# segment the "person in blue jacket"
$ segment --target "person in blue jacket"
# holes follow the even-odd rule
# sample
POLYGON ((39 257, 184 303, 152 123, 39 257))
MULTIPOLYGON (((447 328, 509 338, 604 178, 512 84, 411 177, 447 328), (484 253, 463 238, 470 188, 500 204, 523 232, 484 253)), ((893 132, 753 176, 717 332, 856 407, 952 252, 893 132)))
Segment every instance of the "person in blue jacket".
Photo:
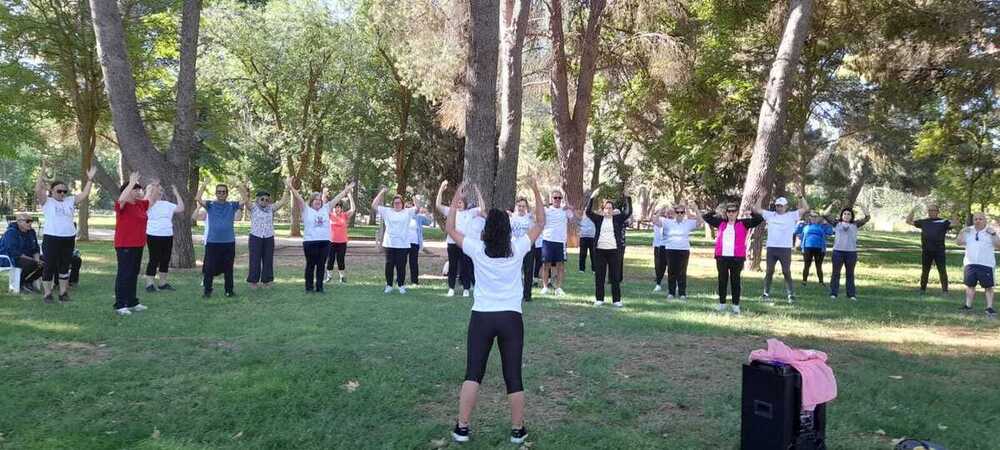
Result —
MULTIPOLYGON (((16 220, 9 225, 0 242, 0 254, 5 255, 10 258, 10 262, 16 267, 21 269, 20 284, 22 292, 34 292, 32 284, 35 280, 41 277, 44 265, 42 261, 36 233, 32 227, 33 219, 25 213, 16 214, 16 220)), ((0 260, 0 265, 7 266, 8 260, 0 260)))
MULTIPOLYGON (((423 248, 423 243, 424 239, 423 234, 423 228, 432 224, 433 222, 432 216, 426 208, 422 207, 418 209, 418 214, 414 215, 409 224, 407 236, 410 244, 410 248, 408 252, 408 262, 412 285, 419 285, 419 253, 423 248)), ((414 207, 414 200, 409 200, 404 203, 406 208, 414 207)))
POLYGON ((833 227, 829 224, 815 212, 811 212, 807 220, 800 223, 795 231, 794 235, 800 239, 804 262, 803 279, 802 284, 806 285, 809 275, 810 265, 815 262, 817 276, 820 284, 825 286, 823 279, 822 266, 825 255, 827 236, 832 236, 834 233, 833 227))

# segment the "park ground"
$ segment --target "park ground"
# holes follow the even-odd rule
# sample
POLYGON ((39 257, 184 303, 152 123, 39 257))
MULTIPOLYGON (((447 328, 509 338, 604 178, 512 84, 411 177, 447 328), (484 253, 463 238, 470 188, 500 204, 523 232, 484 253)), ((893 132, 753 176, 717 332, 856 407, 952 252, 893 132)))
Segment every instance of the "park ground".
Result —
MULTIPOLYGON (((82 280, 70 305, 44 305, 37 296, 0 295, 0 399, 0 449, 344 449, 508 448, 509 423, 498 355, 494 349, 473 423, 473 442, 459 446, 447 441, 457 408, 457 389, 464 376, 465 338, 470 300, 445 297, 443 278, 429 274, 406 295, 384 295, 381 261, 373 250, 349 256, 348 285, 330 285, 325 296, 303 294, 301 248, 291 244, 279 248, 277 282, 271 290, 250 291, 240 280, 246 273, 245 247, 237 250, 237 298, 200 299, 198 270, 176 270, 170 277, 178 292, 139 293, 149 310, 122 319, 113 315, 114 252, 109 242, 80 243, 84 261, 82 280)), ((832 301, 818 284, 799 285, 801 258, 793 263, 799 299, 794 305, 759 303, 762 273, 745 271, 743 317, 714 313, 714 267, 707 241, 698 240, 691 262, 688 302, 667 302, 663 293, 652 293, 652 259, 648 232, 629 232, 623 310, 591 307, 593 284, 591 275, 569 270, 565 297, 538 296, 524 307, 526 334, 524 367, 531 449, 737 449, 740 429, 740 368, 751 350, 764 347, 767 338, 776 336, 792 346, 825 350, 838 379, 839 397, 828 406, 828 444, 831 449, 891 449, 893 440, 906 436, 932 439, 952 449, 994 449, 1000 418, 1000 325, 985 318, 981 295, 972 314, 960 314, 960 249, 949 252, 952 294, 940 295, 933 274, 931 295, 918 296, 919 242, 914 234, 862 233, 857 302, 832 301)), ((439 272, 441 256, 426 256, 423 273, 439 272)), ((354 231, 362 239, 373 234, 364 226, 354 231)))

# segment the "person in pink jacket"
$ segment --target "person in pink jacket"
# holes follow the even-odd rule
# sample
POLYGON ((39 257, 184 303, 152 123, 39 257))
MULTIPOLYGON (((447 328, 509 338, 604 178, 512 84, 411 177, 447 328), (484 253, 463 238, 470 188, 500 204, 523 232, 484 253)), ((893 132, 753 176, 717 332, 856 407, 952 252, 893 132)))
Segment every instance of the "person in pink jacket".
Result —
POLYGON ((718 274, 718 287, 719 303, 717 307, 718 311, 722 312, 726 311, 727 284, 731 285, 732 293, 732 314, 740 315, 741 272, 746 258, 746 244, 749 231, 763 222, 764 218, 760 214, 751 213, 749 218, 738 219, 739 207, 734 203, 728 203, 716 210, 705 213, 703 217, 704 221, 718 230, 715 247, 715 256, 718 274))

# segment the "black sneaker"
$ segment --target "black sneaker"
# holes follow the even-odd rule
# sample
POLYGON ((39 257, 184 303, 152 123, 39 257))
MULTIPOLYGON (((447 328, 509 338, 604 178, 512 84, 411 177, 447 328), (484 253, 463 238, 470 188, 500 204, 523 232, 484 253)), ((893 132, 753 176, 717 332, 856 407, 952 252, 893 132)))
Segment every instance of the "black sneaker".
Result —
POLYGON ((212 291, 204 291, 202 297, 208 299, 206 298, 211 298, 212 294, 212 291))
POLYGON ((235 293, 232 291, 226 291, 225 293, 225 297, 230 298, 235 296, 235 293))
POLYGON ((67 303, 71 302, 71 299, 67 292, 66 294, 60 294, 59 297, 59 302, 62 303, 67 303))
POLYGON ((527 427, 522 427, 518 429, 513 429, 511 433, 510 442, 519 445, 524 443, 528 435, 527 427))
POLYGON ((152 293, 157 291, 157 289, 154 285, 150 284, 151 285, 147 285, 145 288, 146 291, 152 293))
POLYGON ((972 311, 972 309, 970 306, 966 305, 963 304, 961 308, 960 307, 960 312, 967 313, 972 311))
POLYGON ((470 439, 470 427, 460 427, 456 421, 455 427, 452 433, 452 437, 455 442, 468 442, 470 439))
POLYGON ((345 284, 347 283, 347 281, 346 277, 340 277, 340 283, 345 284))
POLYGON ((158 290, 167 291, 176 291, 176 289, 172 287, 169 283, 167 283, 157 287, 158 290))
POLYGON ((47 304, 54 304, 55 302, 51 293, 46 295, 43 298, 43 302, 47 304))
POLYGON ((996 316, 996 312, 994 308, 990 307, 987 307, 985 311, 986 315, 990 318, 995 318, 996 316))

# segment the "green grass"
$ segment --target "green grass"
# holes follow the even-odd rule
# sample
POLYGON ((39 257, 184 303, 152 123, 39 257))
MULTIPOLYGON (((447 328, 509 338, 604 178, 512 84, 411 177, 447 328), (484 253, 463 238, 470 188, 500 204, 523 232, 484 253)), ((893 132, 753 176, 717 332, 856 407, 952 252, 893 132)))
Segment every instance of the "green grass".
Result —
MULTIPOLYGON (((281 248, 277 286, 269 291, 251 291, 240 282, 236 299, 200 299, 196 270, 177 271, 171 276, 178 293, 139 294, 150 310, 123 319, 111 315, 115 255, 107 242, 81 244, 85 262, 82 284, 69 305, 44 305, 35 297, 0 296, 1 449, 228 449, 431 448, 434 440, 446 438, 457 410, 457 389, 464 373, 468 300, 444 297, 441 277, 428 277, 407 295, 383 295, 379 260, 349 259, 350 285, 330 287, 324 297, 301 294, 301 249, 281 248)), ((524 370, 532 448, 584 449, 738 449, 741 364, 772 335, 794 345, 826 351, 839 380, 839 397, 828 406, 828 439, 831 449, 890 449, 892 439, 907 436, 933 439, 953 449, 992 449, 993 431, 1000 425, 1000 392, 994 388, 1000 369, 1000 326, 983 318, 981 295, 974 316, 957 313, 960 295, 917 297, 914 292, 920 264, 913 235, 863 234, 862 245, 891 251, 862 252, 858 271, 859 303, 831 302, 815 283, 800 289, 798 304, 766 306, 753 300, 761 291, 761 273, 746 272, 744 316, 737 318, 713 313, 714 263, 704 248, 692 257, 688 303, 667 303, 652 293, 651 252, 644 244, 628 248, 624 311, 589 307, 593 285, 590 275, 570 271, 566 298, 540 297, 525 306, 526 341, 524 370)), ((508 418, 498 355, 494 349, 474 420, 474 440, 463 449, 507 448, 508 418)), ((949 274, 959 280, 961 256, 953 255, 949 274)), ((236 278, 245 277, 245 249, 240 249, 236 278)), ((439 257, 424 259, 424 273, 441 266, 439 257)), ((638 241, 649 233, 629 233, 638 241)))

